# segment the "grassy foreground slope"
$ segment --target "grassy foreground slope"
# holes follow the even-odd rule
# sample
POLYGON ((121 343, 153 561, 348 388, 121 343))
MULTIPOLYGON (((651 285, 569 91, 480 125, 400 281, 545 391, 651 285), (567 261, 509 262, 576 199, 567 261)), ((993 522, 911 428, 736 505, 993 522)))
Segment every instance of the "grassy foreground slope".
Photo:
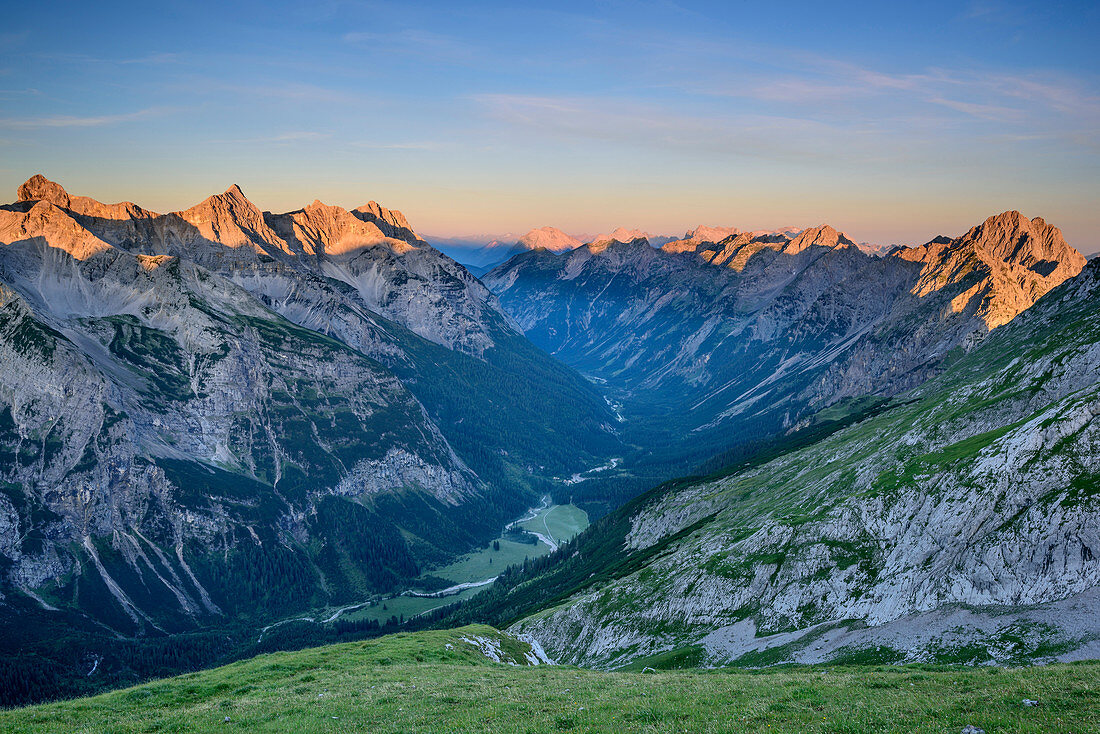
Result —
POLYGON ((267 655, 212 670, 180 676, 90 698, 0 712, 0 731, 41 732, 323 732, 747 732, 957 732, 970 723, 989 732, 1100 732, 1100 664, 1090 663, 1027 668, 839 667, 799 667, 752 672, 713 671, 642 673, 611 673, 556 666, 527 667, 531 646, 485 625, 457 629, 393 635, 375 640, 267 655), (1040 701, 1036 707, 1023 706, 1024 698, 1040 701))

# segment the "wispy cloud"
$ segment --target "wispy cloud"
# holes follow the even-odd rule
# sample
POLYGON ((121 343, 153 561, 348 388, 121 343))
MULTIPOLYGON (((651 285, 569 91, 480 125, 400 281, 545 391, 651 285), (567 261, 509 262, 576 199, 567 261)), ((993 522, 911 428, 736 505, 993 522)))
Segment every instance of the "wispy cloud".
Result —
POLYGON ((183 54, 163 52, 163 53, 150 54, 141 57, 115 60, 115 63, 126 65, 152 65, 174 63, 181 61, 183 58, 183 54))
MULTIPOLYGON (((973 134, 1025 134, 1058 132, 1067 143, 1100 129, 1100 95, 1097 76, 1051 69, 1028 69, 1027 65, 988 67, 905 66, 897 59, 889 68, 854 62, 857 53, 815 51, 764 38, 722 42, 705 32, 671 32, 660 37, 638 36, 627 29, 601 29, 597 47, 604 51, 603 63, 617 72, 620 88, 637 90, 633 97, 662 100, 670 112, 687 109, 705 110, 719 116, 748 111, 785 117, 798 117, 856 127, 879 126, 905 126, 967 129, 973 134)), ((1011 18, 1016 7, 1005 0, 989 0, 969 6, 971 15, 1004 19, 1011 18)))
MULTIPOLYGON (((172 86, 173 91, 180 93, 206 97, 216 93, 228 94, 234 97, 265 98, 300 103, 323 104, 343 104, 360 103, 365 99, 363 95, 331 87, 306 83, 280 83, 232 84, 205 77, 200 77, 172 86)), ((377 106, 378 100, 372 100, 377 106)))
POLYGON ((394 53, 413 55, 421 59, 427 57, 437 61, 444 61, 452 63, 467 64, 484 57, 484 51, 472 44, 450 36, 420 29, 406 29, 390 33, 383 33, 354 31, 345 33, 342 37, 344 43, 364 48, 394 53))
POLYGON ((67 52, 45 52, 37 51, 29 54, 35 61, 74 65, 119 66, 155 66, 181 62, 187 58, 183 53, 162 52, 133 57, 116 57, 67 52))
POLYGON ((0 99, 16 99, 30 97, 37 97, 42 95, 40 90, 32 88, 25 88, 23 89, 0 89, 0 99))
POLYGON ((731 51, 709 45, 695 49, 690 66, 679 65, 657 49, 650 75, 665 77, 660 87, 702 100, 740 99, 761 113, 829 121, 855 126, 882 125, 968 129, 975 135, 1055 133, 1071 145, 1100 129, 1100 96, 1094 80, 1054 71, 1011 72, 933 67, 899 73, 866 67, 838 58, 812 53, 755 47, 748 57, 741 48, 731 51), (774 65, 760 64, 749 56, 780 59, 774 65))
POLYGON ((389 150, 438 150, 445 146, 441 143, 433 141, 411 142, 400 142, 388 143, 365 141, 356 141, 349 144, 353 147, 366 149, 389 150))
POLYGON ((976 20, 988 23, 1019 26, 1027 23, 1027 13, 1021 8, 1006 2, 995 0, 971 0, 962 12, 961 17, 966 20, 976 20))
POLYGON ((931 97, 928 102, 949 108, 973 117, 989 121, 1014 121, 1022 119, 1024 115, 1022 111, 1008 107, 996 105, 983 104, 958 100, 947 99, 940 97, 931 97))
POLYGON ((687 96, 643 100, 633 97, 484 94, 473 97, 485 115, 514 129, 522 145, 531 145, 541 137, 595 140, 609 146, 629 146, 640 151, 675 150, 720 158, 753 158, 785 163, 901 164, 955 168, 967 161, 1008 160, 1024 146, 1062 152, 1075 149, 1094 155, 1100 128, 1100 105, 1075 80, 1052 77, 1018 77, 934 69, 915 74, 894 75, 837 62, 816 64, 817 77, 801 78, 787 71, 767 82, 763 75, 723 89, 694 82, 677 90, 687 96), (728 98, 737 98, 745 103, 731 104, 728 98), (684 103, 694 97, 699 104, 684 103))
POLYGON ((328 139, 332 137, 331 133, 325 133, 313 131, 290 131, 271 135, 232 139, 216 139, 208 142, 218 144, 290 144, 300 142, 313 142, 328 139))
POLYGON ((0 32, 0 49, 5 49, 9 47, 17 45, 28 39, 30 35, 27 30, 12 32, 0 32))
POLYGON ((474 99, 492 117, 521 129, 555 137, 597 140, 614 145, 625 145, 647 150, 677 150, 712 156, 732 156, 806 162, 813 160, 844 160, 854 156, 865 157, 873 147, 868 141, 883 137, 883 132, 867 127, 840 126, 810 119, 775 115, 741 114, 720 116, 692 114, 622 99, 510 95, 478 95, 474 99))
POLYGON ((85 116, 60 115, 34 118, 0 118, 0 128, 17 129, 76 128, 101 127, 145 119, 167 113, 170 109, 162 107, 155 107, 124 114, 85 116))

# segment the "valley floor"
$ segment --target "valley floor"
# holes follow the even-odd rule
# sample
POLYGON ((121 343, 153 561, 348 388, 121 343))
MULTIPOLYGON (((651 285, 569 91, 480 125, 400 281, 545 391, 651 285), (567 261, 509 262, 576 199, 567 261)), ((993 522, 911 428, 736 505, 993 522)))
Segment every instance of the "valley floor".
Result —
POLYGON ((437 608, 472 598, 492 584, 497 575, 512 565, 520 565, 529 559, 539 558, 550 553, 588 527, 588 518, 584 511, 573 505, 555 505, 547 495, 538 506, 530 508, 523 516, 507 524, 499 537, 485 547, 463 555, 444 567, 431 569, 424 574, 429 577, 454 582, 453 586, 430 592, 411 588, 399 593, 340 607, 331 607, 291 617, 266 626, 259 633, 260 640, 273 628, 289 624, 328 624, 337 620, 352 621, 373 620, 383 624, 391 617, 409 619, 437 608), (511 530, 526 530, 532 543, 519 542, 508 535, 511 530))
POLYGON ((538 657, 528 644, 485 626, 395 635, 375 640, 267 655, 214 670, 195 673, 90 698, 0 712, 0 731, 41 732, 348 732, 771 732, 960 732, 968 723, 989 732, 1100 732, 1100 663, 1083 663, 1024 668, 864 667, 799 667, 753 671, 665 671, 654 673, 611 673, 547 665, 528 667, 538 657))

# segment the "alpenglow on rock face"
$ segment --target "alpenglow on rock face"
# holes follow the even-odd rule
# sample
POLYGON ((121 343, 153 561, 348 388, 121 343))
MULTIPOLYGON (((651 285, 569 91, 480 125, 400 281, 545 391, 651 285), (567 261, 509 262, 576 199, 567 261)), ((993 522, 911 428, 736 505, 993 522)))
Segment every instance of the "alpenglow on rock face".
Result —
POLYGON ((741 234, 741 230, 737 227, 713 226, 700 225, 686 233, 683 239, 689 241, 696 243, 708 242, 712 243, 721 241, 733 236, 741 234))
POLYGON ((659 246, 674 239, 675 238, 656 235, 652 235, 639 229, 623 227, 619 227, 610 232, 597 235, 591 239, 590 245, 599 245, 614 242, 628 243, 639 239, 647 241, 655 246, 659 246))
POLYGON ((159 215, 132 204, 101 204, 37 175, 19 188, 19 200, 0 211, 0 621, 27 631, 27 646, 68 624, 76 635, 149 635, 248 623, 402 588, 425 564, 442 562, 478 544, 535 501, 546 476, 576 472, 615 450, 611 411, 588 383, 526 342, 490 292, 463 268, 418 239, 402 214, 373 203, 352 211, 319 203, 279 215, 259 210, 236 185, 185 211, 159 215))
POLYGON ((582 244, 578 239, 567 234, 556 228, 548 226, 531 230, 517 241, 517 245, 530 250, 543 248, 555 252, 564 252, 574 249, 582 244))
POLYGON ((277 215, 261 212, 235 185, 189 209, 166 215, 156 215, 132 204, 104 205, 84 197, 70 197, 60 186, 37 175, 20 188, 20 197, 40 194, 64 211, 66 202, 76 203, 72 213, 81 217, 81 224, 103 241, 124 249, 137 249, 146 254, 167 254, 182 257, 215 270, 226 269, 228 277, 269 276, 288 267, 307 270, 347 283, 368 308, 439 344, 477 355, 494 344, 486 321, 507 321, 495 300, 473 276, 417 238, 402 215, 372 202, 352 212, 316 203, 300 211, 277 215))
POLYGON ((898 257, 924 265, 913 293, 922 296, 959 283, 971 285, 952 302, 952 310, 960 312, 974 305, 979 316, 990 329, 1007 323, 1053 287, 1080 272, 1086 261, 1080 253, 1066 243, 1059 229, 1037 217, 1030 220, 1015 210, 994 216, 955 239, 937 238, 918 248, 897 252, 898 257))
POLYGON ((494 266, 504 262, 515 255, 526 251, 543 249, 553 252, 565 252, 574 249, 582 244, 580 240, 552 226, 545 226, 531 230, 516 240, 506 237, 495 239, 480 247, 457 247, 450 250, 454 257, 467 266, 478 275, 482 275, 494 266))

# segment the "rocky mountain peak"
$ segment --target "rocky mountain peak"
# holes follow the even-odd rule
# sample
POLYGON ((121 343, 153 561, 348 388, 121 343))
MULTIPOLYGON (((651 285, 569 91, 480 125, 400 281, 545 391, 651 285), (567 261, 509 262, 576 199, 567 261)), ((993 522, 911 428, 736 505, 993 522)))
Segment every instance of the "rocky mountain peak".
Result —
POLYGON ((259 212, 259 208, 246 197, 243 191, 238 185, 234 184, 225 190, 222 194, 212 195, 199 204, 186 210, 180 214, 207 212, 222 214, 232 213, 259 212))
POLYGON ((243 191, 238 184, 233 184, 227 188, 223 195, 236 200, 248 202, 248 200, 243 191))
POLYGON ((1066 242, 1060 230, 1040 217, 1030 219, 1014 210, 991 216, 961 236, 953 239, 940 235, 921 247, 903 251, 898 255, 908 260, 929 262, 942 260, 946 258, 975 256, 987 262, 1022 267, 1044 278, 1055 277, 1059 282, 1080 272, 1087 259, 1066 242))
POLYGON ((40 174, 35 174, 19 187, 17 193, 18 201, 47 201, 63 208, 69 208, 70 198, 64 188, 59 184, 48 179, 40 174))
POLYGON ((648 240, 649 235, 641 230, 623 227, 619 227, 611 232, 598 235, 592 240, 592 243, 615 241, 624 243, 628 243, 640 238, 648 240))
POLYGON ((134 219, 147 219, 157 215, 130 202, 107 204, 86 196, 72 196, 59 184, 46 178, 40 174, 36 174, 19 187, 17 192, 18 200, 22 202, 39 201, 48 202, 61 209, 85 216, 111 220, 134 219))
POLYGON ((234 184, 221 194, 211 196, 196 206, 177 213, 179 217, 196 228, 202 237, 212 242, 234 248, 247 247, 272 254, 285 249, 285 244, 268 225, 261 210, 245 196, 240 187, 234 184))
POLYGON ((326 204, 317 199, 300 210, 282 215, 266 215, 266 219, 283 238, 300 245, 305 253, 312 255, 342 256, 356 253, 368 247, 384 244, 397 254, 402 254, 416 248, 404 240, 387 236, 380 225, 389 228, 383 221, 372 216, 363 218, 358 217, 339 206, 326 204))
POLYGON ((628 260, 651 255, 656 252, 646 237, 635 237, 628 240, 620 240, 612 238, 599 239, 585 246, 594 255, 601 255, 610 256, 619 264, 628 260))
POLYGON ((543 248, 555 252, 564 252, 574 249, 582 244, 579 240, 552 226, 544 226, 529 231, 518 240, 517 244, 526 249, 536 249, 543 248))
POLYGON ((47 199, 31 200, 36 202, 25 211, 0 210, 0 243, 13 243, 37 241, 49 247, 65 251, 76 260, 85 260, 99 252, 112 249, 110 244, 95 235, 74 218, 67 210, 47 199))
POLYGON ((373 223, 388 237, 406 242, 415 247, 425 243, 411 227, 407 219, 400 211, 388 209, 372 200, 366 204, 352 211, 351 214, 364 221, 373 223))
POLYGON ((698 241, 689 237, 687 238, 666 243, 660 248, 664 251, 672 254, 688 252, 695 252, 699 250, 700 246, 707 243, 698 241))
MULTIPOLYGON (((1026 217, 1018 210, 1008 210, 998 214, 992 215, 985 220, 982 225, 978 225, 978 227, 986 226, 1005 227, 1003 228, 1017 229, 1026 228, 1031 224, 1031 220, 1026 217)), ((1036 221, 1043 222, 1042 218, 1036 216, 1036 221)))
POLYGON ((856 246, 856 243, 841 232, 829 225, 823 225, 805 230, 792 240, 782 251, 791 254, 796 254, 812 246, 822 246, 835 249, 839 248, 856 246))
POLYGON ((789 228, 782 230, 743 232, 731 228, 705 228, 711 231, 700 234, 703 239, 688 238, 664 244, 661 249, 669 253, 678 253, 691 252, 696 253, 710 264, 728 267, 739 272, 744 269, 749 259, 762 249, 780 250, 792 240, 787 234, 789 228), (730 234, 719 240, 709 242, 706 238, 720 235, 724 229, 730 230, 730 234))
POLYGON ((999 260, 1033 270, 1046 278, 1063 265, 1073 270, 1066 277, 1079 271, 1085 265, 1085 258, 1075 249, 1066 243, 1061 232, 1058 228, 1048 224, 1040 217, 1029 219, 1017 211, 1007 211, 988 218, 981 224, 973 228, 960 238, 959 245, 979 247, 999 260))
MULTIPOLYGON (((362 223, 362 221, 340 206, 327 204, 315 198, 310 204, 305 206, 300 210, 288 213, 292 215, 306 214, 312 217, 322 217, 331 220, 348 218, 362 223)), ((287 216, 285 215, 270 215, 273 216, 287 216)))
POLYGON ((372 200, 365 205, 358 208, 355 211, 370 215, 385 222, 391 226, 408 230, 413 231, 406 218, 400 211, 388 209, 384 207, 372 200))
POLYGON ((984 277, 952 301, 952 308, 959 311, 972 307, 990 329, 1007 323, 1052 288, 1080 273, 1087 260, 1075 249, 1066 243, 1059 229, 1039 218, 1029 219, 1017 211, 1007 211, 990 217, 961 236, 953 239, 941 236, 920 247, 895 252, 894 256, 924 265, 913 293, 924 296, 947 287, 954 287, 973 277, 973 272, 984 272, 984 277))
POLYGON ((713 226, 700 225, 686 233, 683 239, 703 243, 719 243, 730 237, 741 234, 743 231, 736 227, 713 226))

